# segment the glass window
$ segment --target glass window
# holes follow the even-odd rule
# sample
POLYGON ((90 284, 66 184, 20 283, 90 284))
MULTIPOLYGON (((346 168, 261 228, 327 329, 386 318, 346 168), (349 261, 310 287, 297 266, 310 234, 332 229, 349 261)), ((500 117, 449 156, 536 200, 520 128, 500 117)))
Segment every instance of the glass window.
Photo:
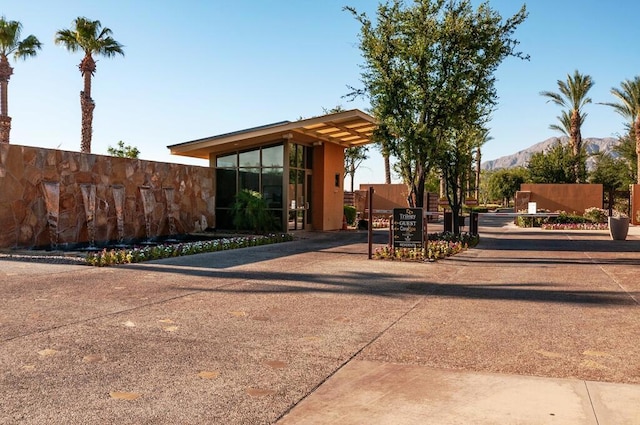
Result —
POLYGON ((240 168, 239 171, 239 190, 243 190, 246 189, 258 192, 260 191, 260 168, 240 168))
POLYGON ((250 150, 252 151, 241 152, 239 155, 239 167, 260 167, 260 150, 250 150))
POLYGON ((263 170, 262 179, 262 191, 263 197, 267 203, 269 208, 282 208, 283 199, 282 195, 283 195, 283 168, 268 168, 263 170))
POLYGON ((216 207, 223 208, 231 207, 235 201, 236 189, 236 169, 220 169, 216 169, 216 207))
POLYGON ((262 167, 284 167, 284 148, 283 144, 282 145, 263 148, 262 153, 262 167))
POLYGON ((235 152, 234 154, 223 156, 218 157, 216 161, 216 167, 221 168, 233 168, 237 166, 237 155, 235 152))
POLYGON ((303 147, 294 143, 290 143, 289 146, 290 151, 289 152, 289 158, 290 166, 296 168, 303 168, 303 147))

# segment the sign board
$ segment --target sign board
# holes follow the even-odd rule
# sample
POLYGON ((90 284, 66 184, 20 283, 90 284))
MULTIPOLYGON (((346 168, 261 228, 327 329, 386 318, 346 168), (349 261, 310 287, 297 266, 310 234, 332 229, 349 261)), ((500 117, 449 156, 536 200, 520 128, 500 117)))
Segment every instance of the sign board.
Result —
POLYGON ((467 198, 464 203, 468 206, 477 206, 478 204, 478 200, 473 198, 467 198))
POLYGON ((394 248, 422 248, 424 244, 423 219, 423 212, 422 208, 395 208, 393 211, 393 222, 392 231, 394 248))
POLYGON ((537 203, 535 202, 528 202, 528 214, 536 214, 537 212, 537 203))

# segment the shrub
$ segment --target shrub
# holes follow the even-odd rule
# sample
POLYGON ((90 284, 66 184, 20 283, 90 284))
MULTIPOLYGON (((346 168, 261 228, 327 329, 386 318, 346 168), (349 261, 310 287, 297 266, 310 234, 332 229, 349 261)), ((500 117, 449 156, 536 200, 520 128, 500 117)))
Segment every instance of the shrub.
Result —
POLYGON ((244 189, 236 195, 236 200, 232 207, 233 224, 237 229, 254 231, 258 233, 267 232, 275 229, 276 225, 276 221, 274 217, 268 209, 268 205, 259 192, 244 189))
POLYGON ((344 205, 343 210, 348 224, 350 225, 354 225, 356 220, 357 212, 355 207, 353 206, 348 205, 344 205))
POLYGON ((607 222, 607 218, 608 214, 606 210, 600 208, 594 207, 586 209, 583 215, 584 217, 594 223, 603 223, 607 222))

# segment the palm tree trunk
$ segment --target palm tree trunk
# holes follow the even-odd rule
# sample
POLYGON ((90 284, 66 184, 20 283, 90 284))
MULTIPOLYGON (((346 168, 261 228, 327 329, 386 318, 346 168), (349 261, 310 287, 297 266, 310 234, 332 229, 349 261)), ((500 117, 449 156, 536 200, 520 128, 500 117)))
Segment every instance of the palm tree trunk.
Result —
POLYGON ((391 184, 391 178, 390 163, 389 154, 383 152, 384 167, 385 179, 385 184, 391 184))
POLYGON ((0 143, 4 143, 8 144, 10 141, 11 117, 8 116, 8 84, 10 77, 13 73, 13 69, 10 65, 5 54, 0 57, 0 143))
POLYGON ((81 72, 84 80, 84 89, 80 94, 81 112, 82 116, 81 123, 81 152, 86 153, 91 153, 92 131, 93 112, 95 108, 95 104, 91 96, 91 79, 96 69, 96 65, 91 55, 86 54, 79 66, 81 72))
POLYGON ((637 184, 640 184, 640 113, 638 113, 638 115, 635 121, 634 126, 636 141, 637 164, 637 184))
MULTIPOLYGON (((576 159, 578 157, 581 151, 581 147, 582 143, 580 127, 580 116, 578 110, 573 110, 571 117, 570 142, 572 150, 573 155, 576 159)), ((575 178, 577 183, 580 183, 580 172, 581 166, 576 160, 574 168, 575 178)))

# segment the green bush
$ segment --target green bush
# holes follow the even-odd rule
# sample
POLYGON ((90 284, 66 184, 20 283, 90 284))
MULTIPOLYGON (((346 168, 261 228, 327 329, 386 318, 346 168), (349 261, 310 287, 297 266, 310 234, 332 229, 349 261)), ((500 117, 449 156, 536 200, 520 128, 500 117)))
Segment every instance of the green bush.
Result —
POLYGON ((268 206, 261 194, 255 191, 245 189, 236 194, 236 200, 232 207, 231 211, 233 218, 233 223, 237 230, 249 230, 258 233, 267 232, 276 229, 276 222, 274 217, 268 209, 268 206))
POLYGON ((608 219, 608 212, 603 209, 595 207, 590 208, 586 209, 583 215, 585 218, 595 223, 606 223, 608 219))
POLYGON ((344 205, 343 210, 346 217, 347 223, 350 225, 354 225, 355 223, 356 218, 357 214, 356 208, 353 206, 348 205, 344 205))

